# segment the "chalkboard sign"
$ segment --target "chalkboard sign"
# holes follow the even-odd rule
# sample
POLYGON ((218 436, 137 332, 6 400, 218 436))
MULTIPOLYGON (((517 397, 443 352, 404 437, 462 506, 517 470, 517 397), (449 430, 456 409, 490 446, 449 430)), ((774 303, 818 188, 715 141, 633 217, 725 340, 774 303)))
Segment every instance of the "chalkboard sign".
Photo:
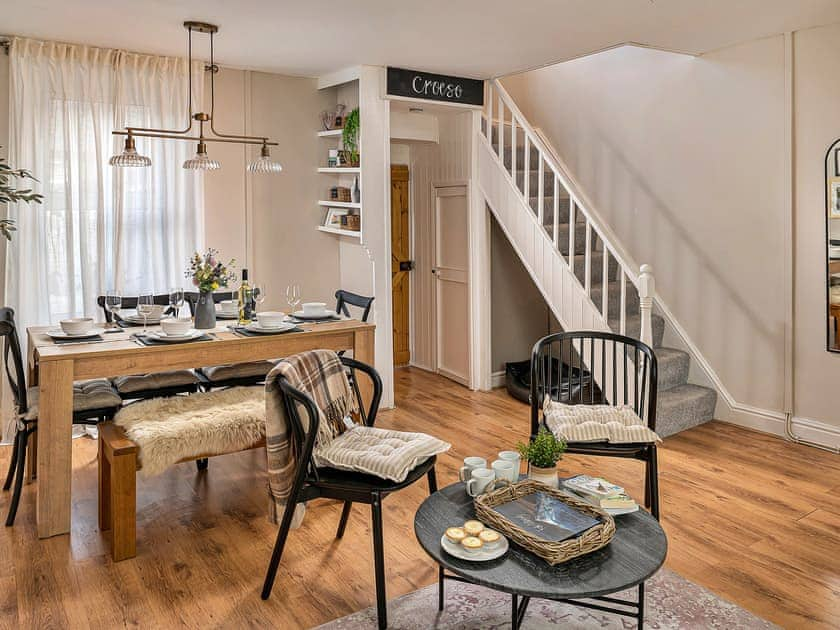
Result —
POLYGON ((484 84, 482 80, 436 74, 399 68, 387 67, 387 94, 393 96, 408 97, 448 103, 453 103, 480 106, 484 105, 484 84))

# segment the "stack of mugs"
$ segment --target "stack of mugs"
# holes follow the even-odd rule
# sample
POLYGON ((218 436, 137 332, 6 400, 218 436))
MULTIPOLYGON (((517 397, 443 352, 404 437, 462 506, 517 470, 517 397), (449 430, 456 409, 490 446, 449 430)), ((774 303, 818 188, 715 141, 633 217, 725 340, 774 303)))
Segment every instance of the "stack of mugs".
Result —
POLYGON ((515 451, 502 451, 498 453, 498 457, 489 467, 485 458, 473 456, 464 458, 464 464, 460 470, 459 477, 466 485, 466 491, 470 496, 475 497, 495 489, 498 484, 508 484, 518 482, 520 471, 520 454, 515 451))

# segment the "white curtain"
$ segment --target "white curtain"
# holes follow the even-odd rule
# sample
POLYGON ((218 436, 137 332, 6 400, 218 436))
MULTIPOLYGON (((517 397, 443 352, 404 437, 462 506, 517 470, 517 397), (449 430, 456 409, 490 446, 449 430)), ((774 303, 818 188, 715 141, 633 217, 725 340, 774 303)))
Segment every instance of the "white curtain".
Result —
MULTIPOLYGON (((188 61, 105 49, 15 38, 10 48, 10 125, 9 164, 29 170, 40 180, 33 188, 44 195, 43 205, 12 204, 8 215, 17 221, 18 230, 7 250, 5 304, 15 308, 20 333, 28 326, 54 324, 67 316, 99 316, 95 297, 114 287, 127 295, 149 292, 162 293, 185 282, 183 275, 190 253, 203 247, 204 217, 203 177, 200 172, 181 169, 182 162, 196 151, 192 142, 136 138, 137 151, 152 158, 151 168, 119 168, 108 166, 110 156, 121 151, 124 138, 110 133, 125 126, 182 129, 187 125, 188 61)), ((203 64, 196 62, 193 68, 193 104, 199 104, 203 90, 203 64)))

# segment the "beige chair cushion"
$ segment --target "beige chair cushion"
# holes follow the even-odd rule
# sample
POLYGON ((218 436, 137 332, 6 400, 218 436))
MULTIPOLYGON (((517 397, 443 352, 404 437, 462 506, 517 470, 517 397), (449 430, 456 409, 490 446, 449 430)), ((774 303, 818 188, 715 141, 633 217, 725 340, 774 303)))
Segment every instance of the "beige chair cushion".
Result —
POLYGON ((141 375, 123 376, 112 379, 113 384, 121 394, 127 394, 150 390, 156 390, 170 387, 185 386, 196 384, 200 382, 195 373, 191 370, 176 370, 172 371, 141 375))
POLYGON ((251 362, 200 368, 200 372, 211 382, 219 382, 237 378, 264 377, 273 369, 275 363, 268 361, 258 361, 256 362, 251 362))
POLYGON ((404 481, 409 472, 422 462, 432 456, 449 450, 451 445, 427 434, 388 430, 364 426, 356 426, 336 437, 326 446, 316 448, 313 455, 316 466, 327 467, 368 474, 397 482, 404 481))
MULTIPOLYGON (((122 404, 122 400, 107 379, 97 379, 74 383, 73 390, 73 411, 78 412, 98 409, 119 408, 122 404)), ((27 400, 29 407, 24 419, 31 420, 37 419, 39 411, 39 387, 32 387, 27 390, 27 400)))
POLYGON ((648 428, 646 424, 634 411, 631 406, 587 405, 566 405, 546 397, 543 409, 546 424, 556 437, 572 443, 600 442, 619 443, 653 443, 661 440, 657 434, 648 428))

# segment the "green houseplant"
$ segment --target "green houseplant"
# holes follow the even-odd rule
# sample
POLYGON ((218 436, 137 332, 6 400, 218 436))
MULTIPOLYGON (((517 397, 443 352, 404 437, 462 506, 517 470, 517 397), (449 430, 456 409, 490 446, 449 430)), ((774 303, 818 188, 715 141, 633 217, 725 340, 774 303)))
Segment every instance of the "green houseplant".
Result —
MULTIPOLYGON (((23 169, 16 169, 10 166, 4 158, 0 158, 0 203, 6 204, 20 202, 41 204, 43 198, 42 194, 34 193, 31 188, 19 189, 13 184, 19 180, 25 180, 38 181, 31 173, 23 169)), ((14 219, 2 218, 0 222, 0 232, 9 242, 12 237, 12 232, 16 230, 14 219)))
POLYGON ((550 431, 546 427, 542 427, 530 443, 518 443, 517 448, 521 455, 529 464, 529 478, 542 482, 551 487, 558 487, 556 466, 566 448, 566 444, 563 440, 558 438, 550 431))
POLYGON ((359 108, 356 107, 346 116, 342 133, 342 142, 345 156, 349 166, 358 166, 360 157, 359 154, 359 143, 360 119, 359 108))

